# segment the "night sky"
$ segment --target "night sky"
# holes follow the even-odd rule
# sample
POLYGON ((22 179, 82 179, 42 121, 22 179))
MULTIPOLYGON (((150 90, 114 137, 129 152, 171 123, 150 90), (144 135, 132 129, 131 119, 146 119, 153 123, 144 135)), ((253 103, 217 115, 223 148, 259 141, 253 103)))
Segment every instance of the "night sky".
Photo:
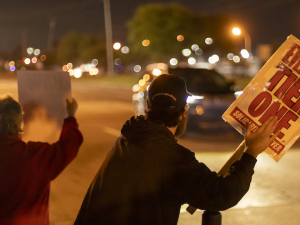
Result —
MULTIPOLYGON (((111 9, 113 36, 113 42, 118 41, 126 45, 127 30, 126 23, 133 15, 138 6, 149 3, 164 3, 175 2, 184 5, 199 14, 219 14, 217 13, 229 14, 236 19, 246 28, 252 39, 252 50, 255 54, 255 46, 259 44, 270 44, 276 42, 280 44, 285 40, 288 35, 292 34, 300 39, 300 0, 190 0, 165 1, 145 0, 136 1, 130 0, 111 0, 111 9)), ((22 42, 22 31, 26 38, 28 47, 39 48, 44 52, 46 49, 50 22, 54 17, 56 22, 54 39, 57 40, 62 36, 71 31, 96 34, 105 34, 104 23, 103 3, 102 0, 32 0, 28 1, 20 0, 11 0, 7 1, 1 1, 0 12, 0 51, 6 50, 11 51, 22 42)))

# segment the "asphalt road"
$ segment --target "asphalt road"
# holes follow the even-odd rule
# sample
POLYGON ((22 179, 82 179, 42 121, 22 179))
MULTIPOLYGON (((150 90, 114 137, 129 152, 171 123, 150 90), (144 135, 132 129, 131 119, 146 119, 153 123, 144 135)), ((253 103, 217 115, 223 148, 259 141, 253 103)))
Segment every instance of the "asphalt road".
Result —
MULTIPOLYGON (((130 86, 115 86, 104 83, 81 82, 80 80, 72 80, 72 91, 79 104, 78 112, 76 116, 84 138, 84 142, 76 159, 51 183, 50 206, 50 225, 69 225, 73 223, 89 185, 115 140, 120 134, 120 130, 124 122, 133 115, 131 103, 131 93, 130 86)), ((281 225, 286 224, 293 225, 300 224, 300 198, 298 173, 300 173, 300 146, 298 141, 277 164, 264 153, 259 156, 250 190, 237 206, 222 213, 223 217, 223 225, 241 225, 248 224, 281 225)), ((218 170, 229 157, 243 139, 243 138, 234 131, 224 134, 205 134, 189 133, 178 141, 179 143, 195 152, 198 160, 204 162, 213 170, 218 170)), ((202 211, 198 211, 192 216, 186 213, 183 206, 178 225, 185 225, 201 224, 201 217, 202 211)), ((9 80, 0 80, 0 95, 8 93, 17 99, 17 84, 15 79, 9 80)))

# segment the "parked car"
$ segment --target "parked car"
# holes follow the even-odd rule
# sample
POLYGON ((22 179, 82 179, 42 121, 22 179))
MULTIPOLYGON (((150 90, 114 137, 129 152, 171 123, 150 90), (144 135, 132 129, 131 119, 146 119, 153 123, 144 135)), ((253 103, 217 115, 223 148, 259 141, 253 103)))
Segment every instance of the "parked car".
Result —
POLYGON ((146 72, 136 85, 133 88, 134 93, 133 98, 133 107, 136 115, 143 115, 145 108, 145 100, 147 96, 147 89, 153 79, 163 73, 166 73, 176 75, 185 79, 187 86, 187 90, 193 95, 187 98, 188 110, 188 117, 187 130, 199 130, 226 129, 232 127, 222 119, 222 115, 235 99, 234 90, 234 83, 227 82, 223 76, 213 70, 205 68, 167 68, 167 64, 161 65, 157 64, 157 69, 152 65, 146 72))

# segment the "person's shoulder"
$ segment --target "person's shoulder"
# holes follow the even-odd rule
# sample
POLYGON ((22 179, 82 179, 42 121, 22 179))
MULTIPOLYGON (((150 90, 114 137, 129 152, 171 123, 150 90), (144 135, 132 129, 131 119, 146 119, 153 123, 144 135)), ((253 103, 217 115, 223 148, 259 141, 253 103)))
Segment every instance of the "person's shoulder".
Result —
POLYGON ((188 163, 194 160, 196 160, 195 157, 195 153, 181 145, 177 143, 173 143, 171 146, 170 144, 166 150, 165 148, 165 150, 168 155, 168 159, 173 162, 176 163, 188 163))

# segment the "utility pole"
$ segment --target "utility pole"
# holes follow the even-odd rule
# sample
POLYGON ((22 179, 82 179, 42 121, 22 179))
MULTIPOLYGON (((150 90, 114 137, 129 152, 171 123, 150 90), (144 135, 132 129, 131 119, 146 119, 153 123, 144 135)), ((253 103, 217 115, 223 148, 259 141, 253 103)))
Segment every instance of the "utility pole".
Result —
POLYGON ((47 49, 50 53, 53 49, 54 35, 54 33, 56 24, 56 20, 54 16, 53 18, 51 18, 50 22, 49 31, 48 38, 47 49))
POLYGON ((110 77, 111 76, 114 74, 113 59, 113 52, 112 33, 111 17, 110 8, 110 0, 103 0, 104 6, 105 27, 106 37, 106 43, 107 61, 107 73, 110 77))
POLYGON ((27 56, 27 29, 25 28, 23 28, 21 33, 22 43, 22 51, 21 55, 22 53, 22 58, 26 56, 27 56))

